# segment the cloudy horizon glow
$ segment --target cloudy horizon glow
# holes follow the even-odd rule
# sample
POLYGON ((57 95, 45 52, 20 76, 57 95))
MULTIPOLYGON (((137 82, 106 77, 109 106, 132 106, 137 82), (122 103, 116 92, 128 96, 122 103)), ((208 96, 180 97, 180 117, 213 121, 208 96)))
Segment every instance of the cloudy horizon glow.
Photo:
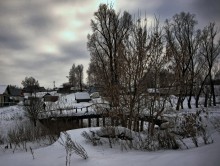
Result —
POLYGON ((68 81, 67 76, 73 63, 77 64, 84 64, 84 74, 88 67, 90 56, 87 50, 87 35, 91 33, 90 20, 94 18, 93 13, 97 10, 100 3, 112 3, 117 12, 126 10, 134 16, 138 14, 138 11, 144 15, 146 14, 147 18, 151 18, 155 15, 159 16, 162 24, 166 18, 169 19, 174 15, 183 11, 195 14, 200 26, 203 27, 209 24, 210 21, 215 21, 219 28, 220 25, 220 12, 219 8, 220 2, 216 0, 184 0, 156 0, 154 1, 146 0, 86 0, 8 0, 0 0, 0 85, 14 85, 21 86, 21 81, 27 76, 31 76, 38 80, 41 86, 49 87, 53 87, 53 81, 55 81, 57 86, 68 81))

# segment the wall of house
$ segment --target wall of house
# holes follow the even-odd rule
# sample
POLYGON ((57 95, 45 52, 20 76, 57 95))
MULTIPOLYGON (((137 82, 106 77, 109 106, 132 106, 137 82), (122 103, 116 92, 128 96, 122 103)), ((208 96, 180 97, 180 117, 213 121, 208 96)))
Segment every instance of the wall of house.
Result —
POLYGON ((4 106, 3 103, 4 103, 4 99, 3 95, 0 95, 0 107, 4 106))
POLYGON ((0 95, 0 107, 1 107, 5 106, 10 105, 8 96, 4 95, 0 95))

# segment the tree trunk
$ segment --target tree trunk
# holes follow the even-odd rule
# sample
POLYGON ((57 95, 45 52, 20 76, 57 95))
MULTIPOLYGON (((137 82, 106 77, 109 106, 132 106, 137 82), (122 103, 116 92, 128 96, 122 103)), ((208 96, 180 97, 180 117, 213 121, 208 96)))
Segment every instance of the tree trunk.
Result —
POLYGON ((35 128, 37 125, 37 120, 35 119, 33 120, 34 126, 35 128))
POLYGON ((214 83, 211 77, 211 75, 209 76, 210 78, 210 85, 211 93, 213 101, 213 105, 216 106, 216 98, 215 94, 214 83))
POLYGON ((195 104, 196 108, 198 108, 200 95, 201 94, 197 94, 195 100, 195 104))
POLYGON ((199 90, 198 95, 197 93, 196 98, 195 105, 196 103, 196 108, 198 108, 200 95, 201 95, 202 91, 204 88, 205 83, 207 78, 208 78, 208 74, 207 74, 202 83, 199 90))
POLYGON ((178 111, 181 104, 181 97, 179 95, 176 107, 177 112, 178 111))
POLYGON ((154 134, 154 132, 155 124, 156 123, 152 122, 147 123, 149 124, 148 131, 149 129, 149 133, 152 137, 154 134))
POLYGON ((183 103, 184 101, 184 99, 181 99, 181 109, 184 109, 183 103))
POLYGON ((204 107, 207 107, 208 99, 208 92, 205 92, 205 96, 204 107))
POLYGON ((192 108, 191 105, 191 100, 193 93, 193 81, 192 79, 191 83, 189 95, 188 104, 188 108, 191 109, 192 108))
POLYGON ((188 108, 191 109, 192 108, 191 105, 191 98, 192 94, 190 94, 188 101, 188 108))

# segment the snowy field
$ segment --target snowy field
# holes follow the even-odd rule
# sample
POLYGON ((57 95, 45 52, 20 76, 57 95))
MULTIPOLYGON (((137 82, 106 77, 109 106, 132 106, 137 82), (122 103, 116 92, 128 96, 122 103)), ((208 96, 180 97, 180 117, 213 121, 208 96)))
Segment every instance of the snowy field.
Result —
MULTIPOLYGON (((81 145, 86 151, 89 157, 89 158, 85 160, 74 154, 72 156, 70 165, 77 166, 119 166, 123 165, 130 166, 196 166, 220 166, 220 133, 212 131, 212 136, 214 143, 206 145, 203 145, 197 148, 193 147, 189 149, 169 150, 161 150, 152 152, 136 150, 127 150, 122 151, 119 146, 114 145, 111 149, 108 144, 98 146, 94 146, 90 143, 86 142, 85 138, 80 135, 84 131, 96 130, 98 128, 84 128, 82 129, 77 129, 68 131, 72 139, 81 145)), ((32 151, 28 148, 27 152, 24 150, 17 150, 13 153, 13 149, 5 149, 6 144, 0 144, 0 166, 64 166, 66 161, 66 152, 64 147, 60 143, 60 137, 56 142, 51 145, 45 146, 35 146, 30 144, 33 150, 32 151)), ((15 128, 17 125, 30 123, 28 119, 24 115, 24 111, 21 106, 0 108, 0 136, 5 137, 10 129, 15 128)), ((73 104, 78 107, 83 107, 92 103, 75 103, 73 96, 70 95, 62 100, 73 104)), ((215 117, 220 117, 220 112, 219 107, 210 109, 210 116, 215 117)))

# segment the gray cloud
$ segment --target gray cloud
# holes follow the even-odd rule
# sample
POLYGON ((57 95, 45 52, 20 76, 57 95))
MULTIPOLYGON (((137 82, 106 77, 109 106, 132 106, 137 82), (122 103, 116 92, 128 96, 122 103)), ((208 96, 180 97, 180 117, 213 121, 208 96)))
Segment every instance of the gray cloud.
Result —
POLYGON ((201 17, 205 17, 207 19, 211 19, 215 18, 213 19, 220 21, 220 9, 219 11, 220 1, 218 0, 195 0, 193 4, 195 10, 203 16, 201 17))
POLYGON ((22 50, 27 48, 28 47, 27 43, 24 42, 22 37, 14 34, 8 33, 0 33, 0 48, 5 48, 15 50, 22 50))
POLYGON ((72 58, 73 59, 86 59, 84 58, 88 59, 89 58, 88 53, 86 49, 86 42, 78 42, 80 43, 75 43, 63 44, 60 49, 61 49, 61 52, 66 56, 62 58, 64 59, 68 58, 67 60, 72 58))
POLYGON ((36 35, 43 35, 50 34, 51 31, 53 31, 53 29, 56 29, 55 19, 52 18, 48 15, 44 13, 45 14, 33 13, 32 13, 27 19, 23 21, 24 25, 28 28, 31 28, 34 33, 35 31, 36 35))
MULTIPOLYGON (((66 81, 69 70, 73 63, 78 64, 83 64, 87 66, 90 58, 86 46, 87 39, 86 36, 90 29, 90 20, 95 18, 94 17, 93 13, 97 10, 98 4, 101 0, 37 0, 0 0, 0 84, 15 84, 20 86, 21 81, 27 76, 32 76, 39 80, 41 85, 52 86, 52 81, 56 81, 58 85, 66 81)), ((184 0, 186 1, 180 0, 141 0, 133 1, 121 0, 115 2, 117 6, 117 11, 120 10, 122 11, 126 10, 133 15, 138 15, 138 10, 143 15, 151 16, 155 15, 159 15, 162 21, 166 18, 171 18, 173 15, 182 11, 190 12, 196 14, 198 21, 207 24, 212 19, 219 22, 220 17, 218 8, 219 4, 219 0, 184 0)))

